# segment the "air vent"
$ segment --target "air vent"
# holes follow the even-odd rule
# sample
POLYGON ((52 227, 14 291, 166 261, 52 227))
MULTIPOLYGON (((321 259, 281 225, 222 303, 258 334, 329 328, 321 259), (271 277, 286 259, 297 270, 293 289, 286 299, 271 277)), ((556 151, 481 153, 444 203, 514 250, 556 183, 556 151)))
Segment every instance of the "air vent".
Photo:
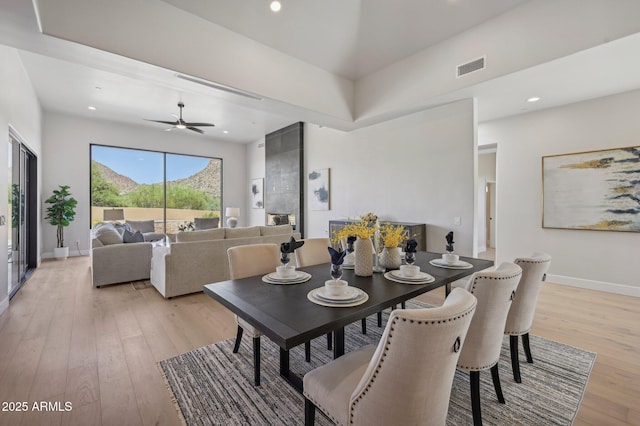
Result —
POLYGON ((481 70, 485 68, 485 61, 486 57, 485 56, 461 65, 457 66, 457 77, 459 77, 481 70))

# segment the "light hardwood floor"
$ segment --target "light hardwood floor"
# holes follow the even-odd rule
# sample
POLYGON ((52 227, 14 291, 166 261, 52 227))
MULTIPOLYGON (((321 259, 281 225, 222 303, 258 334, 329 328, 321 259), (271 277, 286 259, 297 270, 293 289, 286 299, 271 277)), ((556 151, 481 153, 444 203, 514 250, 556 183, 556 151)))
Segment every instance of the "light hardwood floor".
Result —
MULTIPOLYGON (((149 283, 122 284, 96 289, 91 286, 88 257, 80 257, 61 262, 47 261, 41 265, 0 318, 0 402, 28 401, 30 412, 0 412, 0 425, 167 425, 181 424, 157 366, 158 361, 235 335, 235 320, 227 310, 203 293, 165 301, 149 283), (31 412, 33 403, 38 401, 72 402, 73 410, 65 412, 31 412)), ((546 283, 541 294, 532 333, 599 353, 577 420, 575 425, 640 425, 640 304, 638 299, 546 283)), ((420 297, 427 302, 440 304, 444 298, 442 291, 420 297)), ((510 369, 505 365, 502 380, 510 380, 510 369)), ((522 369, 526 387, 526 364, 522 369)))

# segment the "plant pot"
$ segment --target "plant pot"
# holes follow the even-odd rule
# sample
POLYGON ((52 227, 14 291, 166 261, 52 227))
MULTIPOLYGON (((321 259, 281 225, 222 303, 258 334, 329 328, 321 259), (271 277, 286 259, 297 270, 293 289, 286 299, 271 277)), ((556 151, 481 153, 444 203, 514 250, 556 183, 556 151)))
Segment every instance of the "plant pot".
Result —
POLYGON ((54 248, 54 256, 56 260, 64 260, 68 257, 69 253, 69 247, 63 247, 59 248, 54 248))
POLYGON ((380 259, 380 265, 388 270, 398 269, 402 263, 401 259, 400 252, 397 247, 391 248, 384 247, 381 254, 380 259))
POLYGON ((355 256, 355 262, 354 271, 357 276, 371 276, 373 273, 373 251, 371 241, 368 237, 364 239, 359 238, 354 242, 355 256))

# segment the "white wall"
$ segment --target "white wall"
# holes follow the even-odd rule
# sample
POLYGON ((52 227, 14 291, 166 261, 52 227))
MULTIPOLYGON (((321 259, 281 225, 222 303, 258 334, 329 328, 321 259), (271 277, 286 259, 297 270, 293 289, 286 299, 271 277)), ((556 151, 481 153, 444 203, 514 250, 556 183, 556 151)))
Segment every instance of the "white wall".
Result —
MULTIPOLYGON (((247 188, 245 177, 245 145, 218 141, 179 132, 166 132, 142 126, 128 125, 98 120, 93 120, 47 111, 44 116, 43 133, 43 155, 45 159, 43 169, 43 200, 54 189, 63 184, 70 185, 72 194, 78 201, 75 220, 65 231, 66 242, 79 240, 81 251, 87 253, 89 240, 90 184, 90 144, 97 144, 216 157, 223 158, 223 194, 222 207, 231 206, 244 206, 247 188)), ((54 227, 43 221, 43 257, 50 257, 56 244, 54 227)), ((68 244, 72 255, 77 254, 72 244, 68 244)), ((242 216, 240 222, 241 226, 243 222, 242 216)))
POLYGON ((265 208, 258 209, 252 207, 252 195, 248 189, 251 185, 253 179, 263 179, 263 196, 264 194, 265 162, 266 162, 265 151, 265 136, 258 141, 246 145, 247 159, 246 175, 247 187, 247 196, 245 200, 244 209, 246 213, 247 222, 249 226, 265 225, 265 208))
MULTIPOLYGON (((7 225, 0 226, 0 239, 7 248, 9 227, 11 219, 8 209, 8 187, 10 183, 7 170, 8 156, 9 126, 19 134, 23 141, 38 158, 38 171, 39 181, 41 181, 41 167, 42 163, 41 150, 41 109, 32 86, 23 68, 18 54, 15 49, 0 45, 0 139, 2 143, 0 147, 0 215, 5 216, 7 225)), ((0 261, 0 314, 8 305, 8 270, 6 261, 0 261)), ((40 239, 40 231, 37 238, 40 239)))
POLYGON ((640 90, 622 94, 480 124, 482 138, 498 143, 497 160, 497 211, 499 219, 497 233, 497 261, 509 261, 537 250, 551 253, 553 260, 550 271, 550 281, 640 296, 640 275, 637 271, 638 255, 640 251, 640 236, 636 233, 575 230, 543 229, 541 208, 542 192, 541 161, 542 156, 638 145, 640 130, 638 111, 640 107, 640 90))
MULTIPOLYGON (((332 219, 354 218, 371 211, 377 214, 382 220, 427 223, 427 248, 431 251, 444 252, 446 232, 455 231, 456 251, 464 255, 474 254, 475 186, 476 152, 475 143, 475 101, 465 100, 410 115, 348 133, 305 123, 304 158, 305 175, 313 169, 330 168, 331 211, 310 211, 305 201, 306 224, 305 235, 310 238, 328 236, 328 222, 332 219), (453 226, 454 216, 461 217, 461 226, 453 226)), ((259 154, 248 155, 249 176, 258 177, 264 172, 264 165, 257 160, 259 154)))
POLYGON ((489 182, 496 182, 496 156, 495 152, 485 153, 480 152, 478 156, 478 179, 477 186, 478 202, 477 221, 478 243, 478 252, 486 251, 487 246, 486 223, 486 187, 489 182))

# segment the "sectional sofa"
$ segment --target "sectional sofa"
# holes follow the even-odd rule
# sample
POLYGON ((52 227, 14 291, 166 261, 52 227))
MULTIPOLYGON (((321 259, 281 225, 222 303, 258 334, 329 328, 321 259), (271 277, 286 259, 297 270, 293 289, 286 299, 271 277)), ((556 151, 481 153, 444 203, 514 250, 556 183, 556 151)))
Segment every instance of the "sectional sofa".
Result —
POLYGON ((151 263, 151 282, 158 291, 166 298, 203 291, 203 285, 230 279, 227 254, 227 248, 242 245, 268 243, 280 244, 289 240, 293 235, 295 239, 300 239, 300 233, 294 233, 290 225, 260 226, 241 228, 224 228, 175 233, 175 242, 168 242, 154 245, 151 263))

